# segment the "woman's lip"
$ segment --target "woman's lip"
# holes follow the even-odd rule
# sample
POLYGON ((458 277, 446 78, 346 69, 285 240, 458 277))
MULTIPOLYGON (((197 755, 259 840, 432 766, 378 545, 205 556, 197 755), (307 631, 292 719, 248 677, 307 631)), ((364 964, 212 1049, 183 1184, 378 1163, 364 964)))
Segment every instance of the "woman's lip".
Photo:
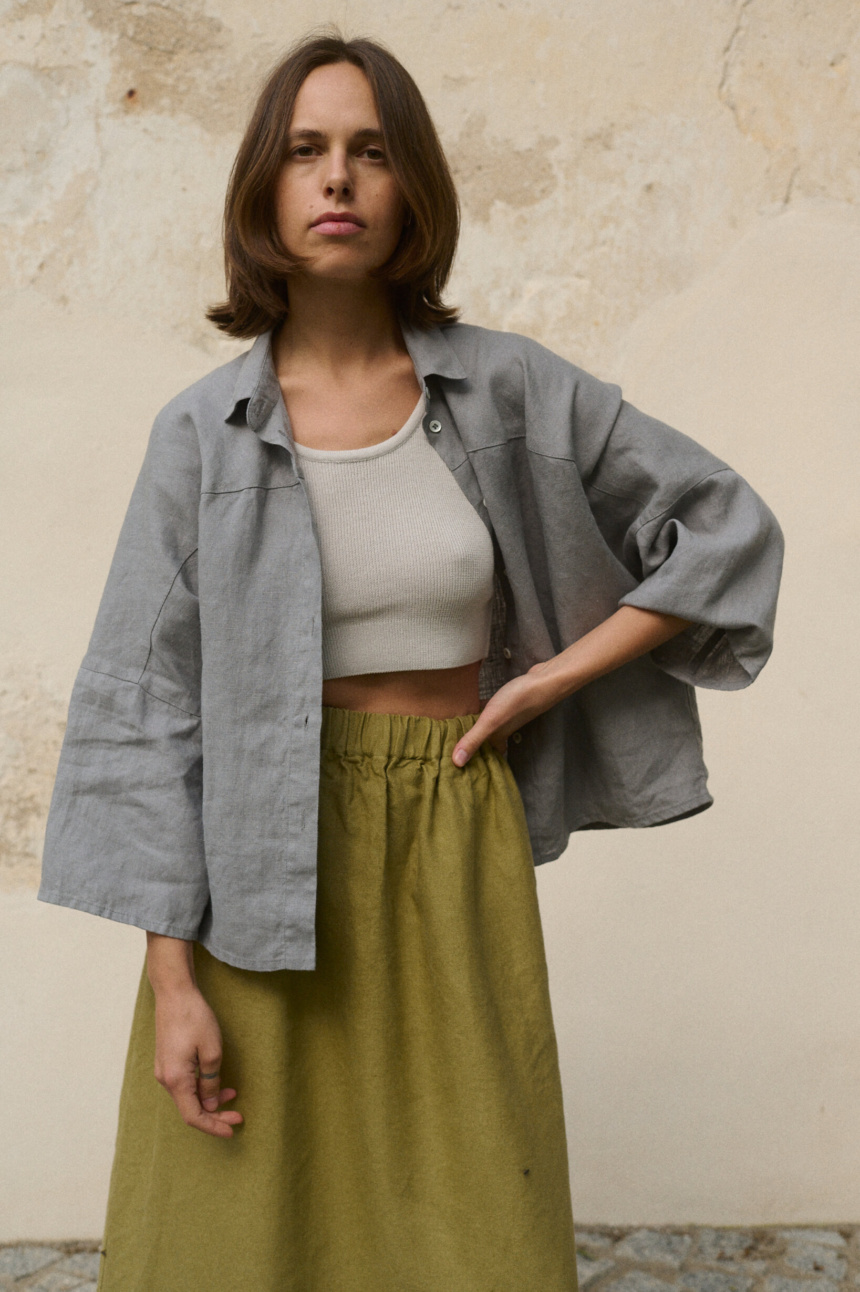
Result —
POLYGON ((326 235, 343 235, 355 233, 361 231, 363 226, 351 221, 346 220, 323 220, 311 226, 314 231, 326 235))

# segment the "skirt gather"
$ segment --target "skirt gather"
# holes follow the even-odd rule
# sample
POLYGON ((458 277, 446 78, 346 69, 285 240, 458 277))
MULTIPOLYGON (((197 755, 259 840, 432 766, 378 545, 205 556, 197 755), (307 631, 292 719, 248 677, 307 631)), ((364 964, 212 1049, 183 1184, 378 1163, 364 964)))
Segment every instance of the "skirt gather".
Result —
POLYGON ((441 720, 323 708, 316 921, 317 967, 313 970, 248 971, 224 964, 195 943, 196 980, 219 1021, 223 1038, 222 1085, 235 1087, 244 1122, 227 1141, 187 1127, 154 1076, 154 997, 145 972, 141 975, 123 1083, 98 1292, 482 1292, 576 1292, 575 1252, 561 1086, 533 861, 520 794, 507 761, 486 742, 463 770, 453 766, 451 752, 476 715, 441 720))

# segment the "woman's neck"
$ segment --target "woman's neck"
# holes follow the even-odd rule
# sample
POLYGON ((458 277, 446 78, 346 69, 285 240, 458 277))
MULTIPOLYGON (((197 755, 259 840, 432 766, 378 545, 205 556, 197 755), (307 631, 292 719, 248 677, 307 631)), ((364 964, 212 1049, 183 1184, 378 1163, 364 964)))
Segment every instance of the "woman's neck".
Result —
POLYGON ((363 281, 358 283, 304 278, 298 275, 289 283, 290 312, 277 332, 274 342, 274 357, 279 373, 287 363, 343 375, 344 369, 363 369, 404 349, 403 342, 390 290, 383 283, 363 281))

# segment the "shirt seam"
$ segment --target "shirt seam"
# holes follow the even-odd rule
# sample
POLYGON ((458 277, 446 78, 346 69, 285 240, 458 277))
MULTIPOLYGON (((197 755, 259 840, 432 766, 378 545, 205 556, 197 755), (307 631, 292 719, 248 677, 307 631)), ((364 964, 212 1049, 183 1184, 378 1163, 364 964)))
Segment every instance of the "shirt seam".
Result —
MULTIPOLYGON (((488 450, 506 446, 516 440, 523 440, 527 439, 526 434, 512 434, 504 439, 487 444, 483 444, 467 449, 464 445, 464 450, 467 460, 471 455, 488 450)), ((539 451, 529 448, 530 452, 538 453, 539 451)), ((562 459, 565 460, 573 460, 571 459, 562 459)))
POLYGON ((201 497, 208 496, 217 496, 257 490, 260 491, 276 491, 294 487, 299 482, 295 480, 286 484, 278 485, 252 485, 244 486, 234 489, 214 490, 201 490, 201 497))
MULTIPOLYGON (((695 480, 688 485, 676 496, 674 500, 659 512, 641 521, 633 532, 637 533, 641 528, 674 508, 681 499, 689 492, 711 477, 724 472, 731 472, 731 467, 720 467, 695 480)), ((637 495, 615 492, 593 484, 585 485, 586 493, 598 492, 605 496, 623 501, 631 501, 636 502, 644 506, 646 501, 637 495)), ((568 459, 554 459, 567 461, 568 459)))
POLYGON ((105 676, 132 686, 136 686, 147 695, 187 716, 198 718, 202 716, 200 712, 185 709, 178 705, 163 698, 142 685, 140 681, 113 674, 105 670, 98 670, 81 664, 81 671, 98 676, 105 676))
POLYGON ((154 619, 150 631, 148 652, 139 676, 136 683, 141 684, 142 679, 146 672, 153 651, 154 633, 165 606, 169 598, 176 581, 191 558, 198 553, 199 548, 195 547, 183 560, 172 578, 154 619))
POLYGON ((732 469, 728 467, 719 467, 695 480, 684 488, 672 501, 659 511, 644 519, 632 529, 632 534, 636 535, 645 527, 674 509, 677 505, 688 493, 697 488, 707 480, 719 474, 732 473, 732 469))

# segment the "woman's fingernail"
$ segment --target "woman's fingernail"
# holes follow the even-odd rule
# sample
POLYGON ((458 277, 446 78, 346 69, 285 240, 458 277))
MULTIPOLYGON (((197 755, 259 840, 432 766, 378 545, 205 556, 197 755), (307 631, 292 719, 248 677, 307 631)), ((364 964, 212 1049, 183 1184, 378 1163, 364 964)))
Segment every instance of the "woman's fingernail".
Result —
POLYGON ((456 765, 461 767, 468 761, 468 752, 464 749, 459 749, 454 752, 453 759, 456 765))
POLYGON ((203 1107, 211 1112, 218 1108, 218 1101, 216 1097, 211 1097, 203 1100, 203 1107))

